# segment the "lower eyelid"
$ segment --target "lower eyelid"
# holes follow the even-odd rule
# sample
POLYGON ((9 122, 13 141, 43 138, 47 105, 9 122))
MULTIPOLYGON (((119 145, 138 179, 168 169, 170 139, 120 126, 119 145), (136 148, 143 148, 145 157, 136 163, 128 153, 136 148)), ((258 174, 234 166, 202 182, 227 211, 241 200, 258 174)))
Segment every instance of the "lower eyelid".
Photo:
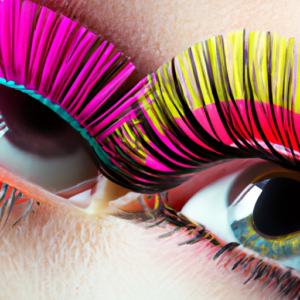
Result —
MULTIPOLYGON (((260 255, 254 251, 245 248, 237 243, 235 239, 227 244, 216 236, 216 239, 221 242, 221 246, 213 247, 207 257, 217 261, 217 265, 223 265, 228 271, 238 273, 245 278, 245 284, 251 284, 253 281, 263 289, 274 285, 270 284, 276 282, 273 289, 279 293, 286 293, 286 295, 298 295, 298 285, 300 281, 298 272, 280 265, 276 262, 260 255)), ((273 163, 257 161, 255 162, 249 160, 244 175, 240 179, 240 188, 236 187, 236 191, 230 196, 234 197, 237 192, 239 194, 244 188, 243 182, 247 185, 253 180, 262 173, 282 168, 273 163)), ((188 213, 185 206, 181 211, 184 214, 177 213, 179 220, 183 217, 187 217, 198 222, 206 226, 207 224, 200 222, 204 220, 200 216, 199 219, 188 213)), ((208 239, 211 243, 216 245, 213 234, 218 233, 208 230, 211 228, 206 228, 206 239, 203 233, 200 242, 208 239)), ((169 197, 170 202, 174 201, 171 190, 169 193, 169 197)), ((208 179, 206 183, 209 185, 211 181, 210 175, 208 171, 208 179)), ((194 181, 190 180, 189 182, 195 185, 197 176, 195 176, 194 181)), ((236 174, 243 174, 241 170, 234 170, 236 174)), ((187 191, 188 183, 185 183, 185 187, 182 191, 187 191)), ((160 225, 160 218, 157 218, 155 222, 160 225)), ((171 224, 178 226, 179 223, 171 221, 171 224)), ((221 169, 221 165, 211 169, 221 169)), ((207 171, 203 171, 202 175, 204 178, 207 171)), ((147 197, 143 197, 143 201, 147 201, 147 197)), ((235 176, 231 175, 232 179, 236 179, 235 176)), ((191 209, 194 214, 195 207, 191 209)), ((201 226, 198 230, 199 234, 201 231, 201 226)), ((230 163, 234 168, 234 162, 230 163)), ((194 238, 186 238, 191 241, 194 238)), ((173 190, 179 191, 178 187, 173 190)), ((160 236, 169 236, 169 234, 160 236)), ((176 220, 175 214, 173 219, 176 220)), ((203 211, 204 215, 206 210, 203 211)), ((201 187, 200 194, 201 196, 201 187)))

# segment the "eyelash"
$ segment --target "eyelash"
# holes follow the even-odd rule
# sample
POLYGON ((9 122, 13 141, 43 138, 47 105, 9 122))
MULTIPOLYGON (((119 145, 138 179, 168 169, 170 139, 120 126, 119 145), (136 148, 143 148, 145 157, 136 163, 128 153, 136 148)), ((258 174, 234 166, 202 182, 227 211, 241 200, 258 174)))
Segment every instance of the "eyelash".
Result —
MULTIPOLYGON (((163 190, 167 190, 190 178, 191 174, 201 171, 201 166, 219 163, 225 159, 258 157, 275 162, 291 169, 298 169, 299 140, 294 119, 299 98, 296 93, 297 83, 297 66, 295 62, 299 56, 293 52, 294 46, 293 38, 287 42, 269 33, 251 32, 248 36, 246 31, 232 33, 226 40, 221 36, 216 37, 192 47, 177 56, 154 73, 148 76, 146 83, 134 97, 126 100, 131 104, 124 108, 125 113, 118 119, 110 119, 113 130, 109 128, 100 133, 101 144, 112 152, 111 160, 116 167, 122 168, 123 174, 116 168, 108 170, 112 180, 130 189, 143 193, 158 193, 163 190), (223 133, 229 136, 227 142, 221 139, 220 128, 216 129, 217 123, 206 110, 214 102, 223 133), (204 109, 211 133, 204 127, 203 120, 193 114, 198 106, 204 109), (189 136, 184 125, 194 134, 195 141, 189 136), (284 69, 282 75, 275 72, 280 66, 284 69), (292 114, 285 118, 285 109, 292 114), (234 70, 228 71, 227 62, 234 70), (201 97, 193 96, 198 92, 201 97), (161 165, 168 168, 162 170, 161 165), (282 115, 276 115, 279 110, 282 115)), ((278 294, 290 295, 297 293, 298 277, 280 267, 275 267, 261 259, 246 256, 247 260, 235 259, 239 252, 236 244, 231 243, 226 245, 215 254, 214 259, 228 264, 231 259, 233 272, 240 268, 247 271, 255 269, 244 283, 261 281, 262 286, 271 286, 275 277, 278 294)), ((197 228, 197 224, 193 227, 177 213, 165 206, 156 212, 151 211, 144 205, 147 214, 152 215, 154 224, 160 225, 163 220, 172 225, 178 226, 175 231, 183 228, 187 231, 197 228)), ((200 241, 206 235, 210 235, 203 226, 194 236, 195 242, 200 241)), ((164 234, 169 236, 173 232, 164 234)))
MULTIPOLYGON (((150 194, 170 189, 189 179, 192 174, 226 159, 256 157, 286 165, 291 169, 298 169, 297 154, 300 150, 294 117, 298 95, 295 91, 297 86, 297 78, 294 74, 296 68, 292 39, 286 44, 285 39, 279 39, 274 35, 274 44, 271 44, 271 34, 262 32, 251 32, 248 37, 245 31, 231 33, 229 37, 218 36, 194 46, 172 59, 170 63, 166 63, 157 71, 148 76, 141 89, 132 97, 124 97, 122 105, 124 112, 116 118, 110 115, 106 121, 111 124, 99 133, 98 139, 108 155, 113 166, 106 166, 104 171, 113 181, 134 191, 150 194), (284 116, 286 106, 292 114, 281 121, 278 111, 284 116), (284 76, 279 75, 274 71, 284 65, 284 76), (278 88, 285 91, 283 100, 278 95, 278 88), (227 68, 228 64, 234 69, 229 72, 227 68), (277 62, 272 58, 279 55, 277 62), (227 42, 227 53, 224 46, 227 42), (281 49, 279 54, 277 48, 281 49)), ((106 164, 100 161, 101 166, 106 164)))
POLYGON ((300 293, 300 280, 298 276, 292 274, 293 270, 288 268, 285 269, 281 266, 277 266, 273 263, 256 254, 246 254, 244 250, 239 248, 240 244, 234 242, 221 245, 215 237, 210 232, 206 230, 204 225, 195 223, 170 207, 168 203, 168 193, 160 193, 149 195, 142 195, 138 198, 145 211, 133 212, 117 211, 113 216, 132 221, 138 224, 145 224, 148 229, 158 226, 162 226, 166 223, 167 232, 157 238, 166 238, 170 237, 176 232, 184 232, 186 237, 186 235, 193 236, 187 240, 182 242, 177 246, 190 245, 198 245, 201 251, 208 251, 207 258, 215 262, 217 267, 224 267, 229 271, 241 275, 245 278, 244 285, 254 285, 259 286, 260 292, 269 288, 273 288, 277 297, 282 297, 292 299, 296 299, 300 293), (151 209, 144 199, 150 200, 150 197, 155 199, 155 205, 156 209, 151 209), (169 226, 176 228, 170 231, 169 226))

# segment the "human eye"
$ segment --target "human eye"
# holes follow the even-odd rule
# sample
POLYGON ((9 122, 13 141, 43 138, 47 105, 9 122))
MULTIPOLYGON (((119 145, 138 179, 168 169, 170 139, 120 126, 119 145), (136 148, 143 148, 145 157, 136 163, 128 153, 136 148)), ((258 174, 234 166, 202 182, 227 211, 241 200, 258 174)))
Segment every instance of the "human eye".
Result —
POLYGON ((60 11, 56 12, 32 2, 14 0, 12 1, 1 1, 0 35, 2 40, 0 59, 0 107, 1 121, 0 134, 1 200, 1 234, 8 224, 14 224, 28 214, 34 206, 35 201, 42 202, 51 197, 63 205, 75 208, 71 204, 90 213, 97 213, 105 207, 106 203, 96 203, 104 180, 97 167, 96 153, 101 151, 93 136, 97 131, 99 123, 109 111, 103 103, 109 98, 117 106, 118 99, 129 89, 134 81, 135 69, 129 58, 123 55, 115 46, 63 15, 60 11))
POLYGON ((299 152, 298 129, 298 46, 293 39, 287 40, 266 32, 252 32, 240 31, 224 36, 217 36, 187 49, 147 77, 142 88, 124 104, 124 112, 117 119, 111 118, 111 127, 98 134, 102 144, 116 155, 111 156, 112 166, 105 165, 106 170, 115 181, 129 188, 150 195, 140 196, 140 201, 149 216, 154 218, 154 225, 166 222, 175 225, 175 231, 183 228, 195 234, 185 245, 210 240, 217 250, 213 259, 220 259, 230 270, 251 270, 248 282, 253 279, 265 287, 277 280, 276 289, 282 296, 297 297, 299 279, 296 271, 284 268, 298 268, 297 245, 299 228, 297 217, 288 208, 298 208, 297 197, 290 197, 280 219, 280 206, 284 207, 284 189, 288 186, 293 187, 292 194, 296 193, 299 179, 298 166, 299 152), (164 192, 190 179, 197 172, 205 177, 206 169, 229 160, 259 158, 269 161, 266 169, 270 172, 267 177, 259 165, 254 168, 256 175, 246 176, 231 203, 228 198, 233 179, 238 181, 242 179, 235 173, 231 179, 226 177, 199 191, 199 201, 190 200, 180 213, 173 209, 164 192), (223 207, 225 211, 220 224, 214 217, 223 207), (273 203, 270 198, 276 186, 278 196, 273 203), (235 205, 237 210, 244 209, 240 218, 233 212, 235 205), (212 199, 219 192, 223 194, 216 200, 212 199), (249 195, 249 189, 255 193, 249 195), (192 202, 200 203, 197 207, 192 202))
POLYGON ((233 173, 208 185, 188 200, 181 211, 184 215, 197 222, 201 222, 220 239, 226 243, 238 243, 249 249, 261 254, 266 258, 270 258, 287 267, 299 270, 298 244, 298 219, 296 213, 298 209, 298 201, 294 199, 297 195, 297 187, 299 180, 299 173, 287 170, 275 164, 260 162, 233 173))

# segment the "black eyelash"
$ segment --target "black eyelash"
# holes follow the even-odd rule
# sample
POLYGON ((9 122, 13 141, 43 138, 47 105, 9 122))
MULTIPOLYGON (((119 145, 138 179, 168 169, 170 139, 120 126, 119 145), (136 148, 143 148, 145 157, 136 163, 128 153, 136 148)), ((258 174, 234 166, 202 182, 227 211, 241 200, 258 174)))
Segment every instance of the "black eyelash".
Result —
POLYGON ((252 254, 247 254, 240 248, 240 244, 234 242, 223 245, 222 247, 220 243, 202 224, 194 223, 183 215, 168 206, 168 193, 161 193, 163 199, 162 204, 155 210, 149 209, 146 205, 141 197, 139 199, 145 210, 143 211, 133 212, 117 211, 114 216, 140 224, 145 224, 148 229, 158 226, 170 225, 175 228, 159 236, 159 238, 165 238, 170 237, 177 232, 183 232, 192 237, 178 244, 179 246, 186 245, 192 245, 206 241, 209 241, 214 250, 211 260, 217 264, 217 267, 226 266, 229 271, 247 276, 244 285, 258 285, 261 292, 269 288, 274 287, 273 295, 277 297, 287 299, 300 299, 300 281, 299 276, 296 271, 291 268, 286 268, 269 263, 267 258, 252 254))

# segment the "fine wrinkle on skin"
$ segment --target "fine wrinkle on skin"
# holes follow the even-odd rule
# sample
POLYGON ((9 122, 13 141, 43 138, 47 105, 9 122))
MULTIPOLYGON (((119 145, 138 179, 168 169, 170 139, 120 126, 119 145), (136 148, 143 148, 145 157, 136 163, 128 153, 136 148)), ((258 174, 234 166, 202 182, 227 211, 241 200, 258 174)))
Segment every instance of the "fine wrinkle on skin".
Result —
POLYGON ((192 299, 251 299, 255 300, 264 299, 267 295, 263 293, 257 294, 257 288, 243 288, 243 278, 234 273, 229 272, 222 267, 215 268, 215 262, 207 260, 205 251, 201 252, 202 245, 177 247, 177 244, 188 236, 180 234, 172 238, 163 240, 156 237, 166 232, 166 229, 156 228, 150 230, 113 217, 97 217, 56 208, 43 204, 37 213, 33 213, 13 229, 5 234, 0 245, 0 299, 70 299, 74 300, 103 299, 120 299, 120 291, 124 300, 147 299, 192 299))
POLYGON ((297 0, 286 1, 262 1, 256 0, 252 1, 230 0, 225 3, 221 0, 192 0, 188 2, 180 0, 173 0, 171 6, 169 1, 121 0, 114 1, 96 0, 33 0, 55 10, 59 9, 71 18, 76 20, 94 32, 102 35, 127 55, 131 57, 139 73, 140 79, 159 68, 164 62, 168 61, 177 54, 198 42, 203 41, 209 37, 245 28, 249 30, 270 31, 286 37, 296 37, 300 35, 299 19, 300 9, 297 0))

